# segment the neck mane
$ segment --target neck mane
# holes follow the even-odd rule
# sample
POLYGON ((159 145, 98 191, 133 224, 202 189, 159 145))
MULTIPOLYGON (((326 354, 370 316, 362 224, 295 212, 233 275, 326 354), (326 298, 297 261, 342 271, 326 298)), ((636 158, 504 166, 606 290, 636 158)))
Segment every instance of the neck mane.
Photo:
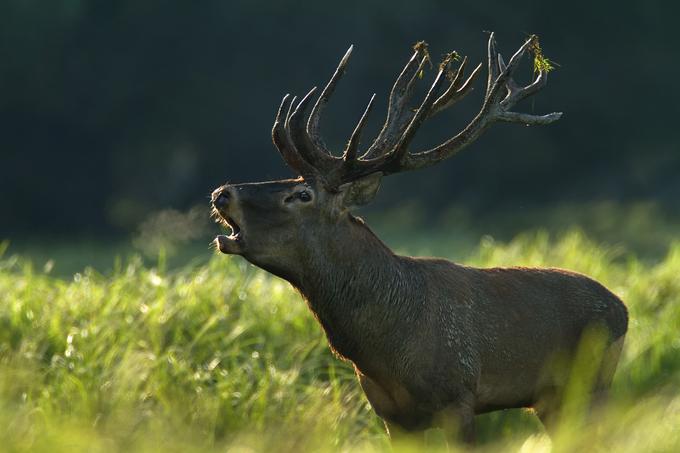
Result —
POLYGON ((366 355, 376 356, 389 337, 404 333, 393 330, 397 320, 414 319, 422 310, 423 301, 419 296, 424 278, 411 266, 413 260, 395 255, 360 219, 352 217, 346 222, 340 222, 326 238, 321 238, 322 243, 313 244, 301 263, 300 280, 294 284, 304 297, 312 311, 325 330, 329 343, 336 353, 359 364, 366 355))

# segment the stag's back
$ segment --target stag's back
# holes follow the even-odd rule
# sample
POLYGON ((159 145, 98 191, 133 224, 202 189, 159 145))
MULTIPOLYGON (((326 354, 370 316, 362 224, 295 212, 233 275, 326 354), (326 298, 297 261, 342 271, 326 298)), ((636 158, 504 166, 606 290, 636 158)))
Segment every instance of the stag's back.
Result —
POLYGON ((517 407, 531 405, 543 386, 561 385, 554 380, 565 378, 569 368, 562 368, 557 372, 563 376, 552 375, 546 380, 547 367, 558 358, 573 357, 584 335, 591 327, 604 333, 602 340, 609 345, 622 338, 627 329, 628 318, 625 306, 619 298, 599 283, 583 275, 558 269, 504 268, 480 269, 457 265, 447 261, 426 259, 413 262, 427 274, 428 313, 423 324, 433 326, 422 337, 423 349, 432 352, 420 368, 430 370, 442 384, 453 376, 474 388, 479 398, 478 404, 480 408, 517 407))
POLYGON ((559 269, 507 268, 494 268, 490 269, 470 269, 466 273, 472 289, 476 294, 478 321, 485 320, 489 327, 500 332, 512 332, 513 328, 530 328, 538 337, 560 337, 566 341, 577 340, 584 328, 594 323, 601 323, 608 329, 612 338, 616 339, 625 333, 627 328, 627 311, 621 300, 601 284, 581 274, 559 269))

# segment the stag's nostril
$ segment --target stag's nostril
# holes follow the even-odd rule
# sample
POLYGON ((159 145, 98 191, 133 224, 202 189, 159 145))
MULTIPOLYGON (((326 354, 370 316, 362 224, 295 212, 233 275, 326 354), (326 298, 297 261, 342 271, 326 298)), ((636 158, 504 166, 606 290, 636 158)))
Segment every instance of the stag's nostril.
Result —
POLYGON ((224 208, 228 206, 229 202, 229 196, 228 192, 221 192, 216 198, 214 201, 214 205, 219 208, 224 208))

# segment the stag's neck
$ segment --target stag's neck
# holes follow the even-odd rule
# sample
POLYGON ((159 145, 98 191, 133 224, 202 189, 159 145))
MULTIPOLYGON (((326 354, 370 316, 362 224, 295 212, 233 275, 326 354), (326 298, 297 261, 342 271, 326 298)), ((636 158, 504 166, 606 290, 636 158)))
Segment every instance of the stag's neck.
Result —
POLYGON ((369 303, 388 288, 392 286, 400 268, 399 258, 381 241, 373 233, 360 219, 351 217, 347 223, 341 223, 326 231, 327 233, 310 246, 301 260, 300 279, 298 289, 313 305, 312 309, 324 312, 333 308, 338 304, 348 308, 369 303))
POLYGON ((423 280, 408 258, 397 256, 359 219, 351 218, 349 226, 340 224, 319 249, 311 250, 303 260, 300 281, 295 283, 326 332, 331 347, 341 355, 356 362, 360 362, 364 351, 378 352, 389 342, 389 338, 404 332, 395 332, 398 319, 403 326, 404 319, 416 318, 422 310, 421 291, 423 280))

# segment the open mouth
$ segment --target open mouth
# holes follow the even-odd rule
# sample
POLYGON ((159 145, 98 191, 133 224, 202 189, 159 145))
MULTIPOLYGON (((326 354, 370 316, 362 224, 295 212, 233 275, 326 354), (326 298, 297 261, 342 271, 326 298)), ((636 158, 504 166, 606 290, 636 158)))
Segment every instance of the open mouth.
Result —
POLYGON ((212 201, 211 216, 217 223, 230 230, 230 234, 220 234, 215 237, 213 244, 220 252, 227 254, 239 254, 243 251, 244 243, 244 230, 241 220, 239 216, 225 207, 221 208, 215 205, 215 201, 212 201), (239 221, 235 220, 239 217, 239 221))
POLYGON ((227 237, 228 239, 233 241, 237 241, 241 239, 241 228, 237 222, 231 217, 226 217, 225 222, 229 227, 231 230, 231 234, 227 237))
POLYGON ((216 237, 214 242, 216 246, 222 253, 229 254, 238 253, 241 249, 243 245, 243 234, 241 226, 235 221, 233 217, 225 216, 224 217, 220 216, 217 221, 232 230, 230 235, 219 235, 216 237))

